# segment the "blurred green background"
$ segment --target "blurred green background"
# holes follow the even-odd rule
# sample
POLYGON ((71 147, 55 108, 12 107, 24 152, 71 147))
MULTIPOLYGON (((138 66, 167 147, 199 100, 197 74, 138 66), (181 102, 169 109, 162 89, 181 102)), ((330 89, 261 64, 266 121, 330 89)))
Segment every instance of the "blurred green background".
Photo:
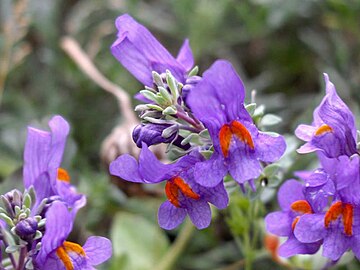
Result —
MULTIPOLYGON (((102 142, 115 126, 123 121, 116 100, 83 74, 76 65, 58 45, 62 36, 69 35, 76 39, 98 68, 108 79, 128 90, 131 96, 143 87, 112 57, 109 48, 117 35, 113 20, 122 13, 129 13, 146 26, 174 56, 185 38, 189 38, 200 73, 206 70, 216 58, 225 58, 233 63, 247 87, 247 102, 253 89, 257 91, 257 103, 266 105, 267 112, 279 114, 284 121, 273 129, 289 136, 290 144, 294 149, 299 142, 290 137, 298 123, 311 123, 313 110, 324 94, 323 72, 327 72, 336 86, 339 94, 356 114, 359 128, 360 79, 360 1, 327 0, 237 0, 69 0, 0 0, 0 97, 0 176, 2 193, 22 183, 21 166, 27 124, 45 127, 50 115, 61 114, 70 122, 72 128, 65 155, 64 167, 70 170, 73 181, 80 191, 88 195, 88 206, 80 211, 73 238, 81 242, 90 233, 111 237, 114 242, 114 258, 101 269, 116 269, 137 270, 156 269, 173 242, 178 231, 166 232, 158 228, 156 220, 157 207, 163 199, 160 186, 152 190, 128 191, 107 173, 107 165, 101 161, 99 153, 102 142)), ((242 269, 244 255, 236 244, 237 221, 246 215, 246 205, 241 196, 234 199, 234 203, 230 210, 218 213, 211 227, 193 234, 192 239, 178 259, 172 269, 242 269), (224 220, 228 220, 231 230, 224 220)), ((278 265, 264 249, 261 238, 254 244, 265 253, 255 260, 253 269, 300 269, 309 265, 306 258, 296 258, 287 265, 278 265)), ((313 156, 299 156, 293 153, 288 158, 286 165, 289 170, 284 176, 291 177, 291 171, 315 166, 313 156)), ((262 217, 277 206, 274 192, 270 192, 264 207, 255 221, 262 228, 262 217)), ((350 258, 351 263, 338 267, 342 269, 359 269, 359 264, 350 258)), ((319 269, 315 262, 307 268, 319 269)))

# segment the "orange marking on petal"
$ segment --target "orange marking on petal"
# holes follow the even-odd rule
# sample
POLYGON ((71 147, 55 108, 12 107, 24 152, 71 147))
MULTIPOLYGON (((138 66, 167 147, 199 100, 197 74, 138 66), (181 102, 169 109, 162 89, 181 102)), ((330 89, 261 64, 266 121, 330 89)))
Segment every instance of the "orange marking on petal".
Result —
POLYGON ((339 217, 343 210, 342 207, 342 202, 337 202, 330 206, 330 207, 327 212, 326 212, 324 221, 326 229, 327 228, 328 228, 330 224, 330 222, 335 220, 339 217))
POLYGON ((231 122, 230 126, 232 134, 236 135, 239 139, 245 143, 252 149, 254 149, 254 143, 252 139, 251 135, 247 128, 242 124, 239 122, 234 120, 234 121, 231 122))
POLYGON ((185 182, 181 177, 177 176, 176 177, 172 179, 174 183, 180 190, 185 196, 196 200, 200 199, 200 195, 199 195, 192 190, 190 186, 186 183, 185 182))
POLYGON ((85 252, 82 247, 78 244, 71 242, 66 241, 56 250, 56 254, 60 260, 61 260, 64 265, 66 270, 74 270, 74 267, 72 262, 68 253, 71 252, 73 252, 81 256, 85 257, 85 252))
POLYGON ((297 216, 293 221, 291 227, 292 227, 292 231, 294 231, 295 227, 298 222, 300 218, 300 216, 297 216))
POLYGON ((84 257, 85 256, 85 252, 84 250, 79 244, 67 241, 66 240, 63 244, 63 246, 66 252, 74 252, 84 257))
POLYGON ((309 203, 305 200, 300 200, 293 202, 291 205, 291 209, 296 212, 303 214, 309 214, 313 213, 312 209, 309 203))
POLYGON ((66 249, 62 246, 61 246, 56 250, 56 254, 60 260, 61 260, 64 265, 66 270, 74 270, 74 268, 71 260, 69 256, 65 250, 66 249))
POLYGON ((325 124, 324 124, 318 128, 315 132, 315 135, 318 136, 319 136, 325 133, 332 132, 333 132, 333 130, 329 125, 325 124))
POLYGON ((180 207, 179 198, 178 200, 179 192, 179 188, 176 184, 171 181, 167 181, 165 188, 165 192, 168 199, 170 203, 171 203, 176 207, 180 207))
POLYGON ((226 124, 222 126, 219 132, 219 135, 220 147, 225 158, 226 156, 227 158, 230 145, 232 134, 231 130, 229 125, 226 124))
POLYGON ((57 173, 57 179, 61 181, 63 181, 69 183, 70 181, 70 177, 68 173, 65 169, 62 168, 58 168, 57 173))
POLYGON ((350 204, 345 203, 343 207, 343 219, 344 231, 346 235, 351 236, 352 234, 353 216, 353 206, 350 204))

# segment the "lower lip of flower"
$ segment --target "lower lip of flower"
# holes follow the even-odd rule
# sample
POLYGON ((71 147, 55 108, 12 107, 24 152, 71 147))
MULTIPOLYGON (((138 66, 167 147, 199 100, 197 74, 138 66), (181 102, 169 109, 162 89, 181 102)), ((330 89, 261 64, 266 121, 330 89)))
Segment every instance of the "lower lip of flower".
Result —
POLYGON ((179 208, 181 205, 179 199, 180 192, 186 197, 196 200, 200 199, 200 195, 193 191, 189 185, 180 177, 176 176, 167 181, 165 188, 165 192, 168 199, 170 203, 179 208))
POLYGON ((243 142, 248 145, 248 147, 252 150, 254 150, 254 143, 253 141, 250 133, 246 127, 238 121, 234 120, 229 124, 224 124, 221 128, 219 132, 219 136, 220 146, 224 156, 225 157, 229 156, 228 155, 229 150, 232 136, 234 135, 235 136, 243 142))

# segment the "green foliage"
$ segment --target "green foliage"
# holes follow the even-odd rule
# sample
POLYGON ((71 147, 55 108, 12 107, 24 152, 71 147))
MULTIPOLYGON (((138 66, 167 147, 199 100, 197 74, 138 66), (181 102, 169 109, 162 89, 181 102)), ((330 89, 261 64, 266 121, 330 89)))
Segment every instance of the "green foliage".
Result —
POLYGON ((110 269, 115 270, 143 270, 154 269, 158 262, 167 251, 169 246, 169 242, 167 237, 157 224, 151 223, 141 216, 123 212, 124 213, 118 213, 114 218, 111 234, 111 239, 113 243, 114 259, 113 263, 110 269))

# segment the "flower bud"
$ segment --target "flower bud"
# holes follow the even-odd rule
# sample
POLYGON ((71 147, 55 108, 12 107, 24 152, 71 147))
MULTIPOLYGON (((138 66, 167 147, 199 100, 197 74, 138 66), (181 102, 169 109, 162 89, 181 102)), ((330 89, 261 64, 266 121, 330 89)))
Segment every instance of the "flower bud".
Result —
POLYGON ((157 124, 149 123, 147 124, 142 124, 135 127, 132 134, 133 139, 136 144, 139 148, 141 148, 142 142, 146 143, 148 146, 156 144, 165 143, 171 142, 175 137, 175 133, 169 137, 167 138, 162 137, 162 132, 167 128, 171 126, 172 125, 161 124, 157 124))
POLYGON ((38 228, 38 224, 35 218, 31 217, 30 217, 28 218, 27 218, 18 222, 15 228, 15 231, 18 236, 22 239, 26 241, 27 241, 33 238, 35 235, 38 228))
POLYGON ((14 189, 1 196, 3 202, 7 212, 10 217, 13 218, 15 217, 15 208, 17 205, 20 209, 22 206, 22 200, 23 196, 21 192, 19 190, 15 189, 14 189))

